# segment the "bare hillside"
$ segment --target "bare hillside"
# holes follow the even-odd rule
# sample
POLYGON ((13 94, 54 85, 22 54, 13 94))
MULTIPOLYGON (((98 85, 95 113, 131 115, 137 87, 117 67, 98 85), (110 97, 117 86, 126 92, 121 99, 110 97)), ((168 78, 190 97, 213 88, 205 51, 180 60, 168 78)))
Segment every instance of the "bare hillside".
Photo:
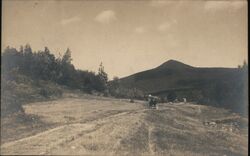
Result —
MULTIPOLYGON (((26 115, 34 116, 33 119, 38 122, 34 127, 26 127, 30 124, 16 125, 5 127, 1 135, 9 137, 2 138, 1 154, 39 154, 43 155, 47 154, 94 155, 219 155, 247 155, 247 119, 239 116, 226 110, 212 107, 191 104, 191 103, 160 104, 158 110, 147 109, 146 102, 140 101, 131 104, 126 100, 98 97, 87 95, 77 96, 73 95, 60 100, 32 103, 24 106, 26 115), (16 129, 20 132, 26 128, 22 133, 15 132, 16 129), (14 135, 19 135, 24 136, 21 138, 14 135), (36 125, 40 123, 40 127, 36 125)), ((2 124, 11 119, 3 119, 2 124)))

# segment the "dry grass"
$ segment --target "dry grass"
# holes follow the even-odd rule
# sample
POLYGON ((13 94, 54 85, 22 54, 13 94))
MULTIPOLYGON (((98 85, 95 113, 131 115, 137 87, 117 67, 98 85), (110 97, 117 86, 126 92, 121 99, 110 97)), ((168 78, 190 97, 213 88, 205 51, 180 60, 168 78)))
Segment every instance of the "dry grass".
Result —
MULTIPOLYGON (((138 101, 129 104, 129 100, 123 100, 99 97, 87 95, 73 95, 60 100, 28 104, 24 106, 26 114, 38 116, 40 121, 48 125, 53 125, 57 127, 29 137, 6 143, 1 146, 1 154, 39 154, 94 155, 191 155, 247 155, 248 150, 247 145, 247 126, 237 126, 231 123, 237 123, 240 125, 246 125, 248 120, 226 110, 211 107, 180 103, 178 104, 160 104, 158 110, 148 109, 143 101, 138 101), (216 125, 204 125, 204 122, 216 122, 216 125), (231 131, 230 126, 233 127, 231 131)), ((15 130, 15 127, 8 127, 15 130)), ((26 130, 26 134, 31 133, 26 130)), ((33 129, 39 129, 37 126, 33 129)))

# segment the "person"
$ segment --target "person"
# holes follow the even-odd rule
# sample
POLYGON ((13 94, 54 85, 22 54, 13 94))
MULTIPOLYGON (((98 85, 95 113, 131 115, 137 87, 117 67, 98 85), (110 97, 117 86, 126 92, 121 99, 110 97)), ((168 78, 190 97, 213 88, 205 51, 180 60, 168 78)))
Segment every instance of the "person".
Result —
POLYGON ((149 97, 148 101, 149 99, 149 106, 152 107, 156 107, 156 102, 157 104, 156 98, 149 94, 148 99, 149 97))
POLYGON ((186 103, 187 102, 186 98, 183 98, 183 102, 186 103))

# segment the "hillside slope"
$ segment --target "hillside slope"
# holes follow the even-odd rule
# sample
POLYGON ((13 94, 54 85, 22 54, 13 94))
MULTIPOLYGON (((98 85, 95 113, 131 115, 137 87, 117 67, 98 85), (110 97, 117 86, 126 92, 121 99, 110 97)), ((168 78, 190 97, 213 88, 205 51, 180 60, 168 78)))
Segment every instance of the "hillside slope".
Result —
POLYGON ((246 109, 247 101, 247 75, 243 75, 245 74, 244 70, 236 68, 203 68, 193 67, 174 60, 170 60, 153 69, 141 72, 119 79, 120 85, 125 88, 135 88, 141 90, 146 94, 151 94, 159 96, 163 98, 167 97, 170 93, 175 95, 176 93, 177 99, 181 100, 185 98, 189 101, 195 101, 203 104, 215 106, 219 106, 230 109, 237 112, 241 112, 246 109))
MULTIPOLYGON (((146 103, 142 101, 138 101, 129 104, 128 100, 123 100, 108 98, 97 97, 88 95, 81 95, 81 96, 46 102, 40 102, 24 105, 25 113, 38 116, 44 124, 52 125, 51 129, 20 139, 2 144, 1 149, 1 154, 13 154, 17 155, 24 154, 36 154, 48 155, 53 154, 57 155, 61 154, 72 155, 203 155, 213 155, 217 156, 226 155, 247 155, 247 119, 239 116, 226 110, 212 107, 196 105, 190 103, 164 104, 160 104, 158 110, 148 109, 146 103)), ((7 129, 3 134, 10 133, 7 129)), ((14 137, 14 133, 9 137, 14 137)), ((28 130, 24 132, 30 133, 28 130)))

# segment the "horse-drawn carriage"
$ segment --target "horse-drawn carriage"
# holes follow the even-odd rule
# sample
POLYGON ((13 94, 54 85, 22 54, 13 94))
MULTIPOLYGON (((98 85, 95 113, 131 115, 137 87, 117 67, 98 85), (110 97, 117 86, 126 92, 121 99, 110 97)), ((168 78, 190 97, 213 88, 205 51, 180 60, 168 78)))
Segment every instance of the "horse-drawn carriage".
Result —
POLYGON ((148 104, 149 108, 156 109, 158 108, 157 105, 158 100, 159 102, 159 98, 155 96, 149 95, 148 97, 148 101, 149 103, 148 104))

